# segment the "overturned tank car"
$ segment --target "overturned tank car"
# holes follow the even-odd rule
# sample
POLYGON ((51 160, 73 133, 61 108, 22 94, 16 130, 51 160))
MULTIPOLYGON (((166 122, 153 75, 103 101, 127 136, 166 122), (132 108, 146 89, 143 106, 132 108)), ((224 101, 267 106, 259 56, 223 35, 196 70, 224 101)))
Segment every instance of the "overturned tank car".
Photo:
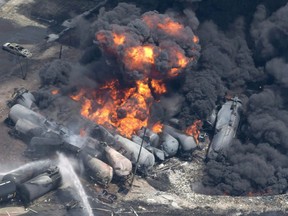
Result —
POLYGON ((61 185, 62 178, 61 177, 58 167, 51 167, 43 173, 29 180, 24 183, 19 185, 18 191, 22 201, 25 205, 29 204, 32 201, 42 196, 50 191, 55 189, 61 185))
POLYGON ((222 106, 217 115, 217 118, 215 128, 215 133, 213 138, 210 144, 207 154, 207 159, 215 159, 220 152, 223 151, 229 147, 233 139, 236 135, 236 134, 240 119, 240 110, 242 106, 242 102, 238 97, 234 97, 228 101, 222 106))
POLYGON ((28 146, 26 153, 33 155, 46 154, 47 156, 48 150, 55 153, 55 150, 63 150, 72 154, 82 161, 86 169, 90 173, 89 175, 97 182, 105 185, 109 184, 112 179, 114 173, 119 176, 126 176, 130 174, 132 170, 132 165, 131 161, 111 147, 105 145, 101 145, 99 141, 88 136, 83 137, 80 135, 74 133, 67 128, 54 121, 49 120, 38 112, 37 109, 27 105, 36 102, 30 95, 33 95, 30 92, 22 90, 15 95, 10 102, 11 108, 10 106, 9 119, 10 123, 13 127, 11 134, 27 142, 28 146), (28 95, 26 98, 22 95, 28 95))
POLYGON ((62 179, 58 167, 54 165, 50 160, 46 160, 44 161, 40 161, 29 163, 9 172, 2 177, 0 184, 0 202, 6 202, 17 197, 22 201, 24 205, 28 204, 39 197, 55 189, 61 185, 62 179))

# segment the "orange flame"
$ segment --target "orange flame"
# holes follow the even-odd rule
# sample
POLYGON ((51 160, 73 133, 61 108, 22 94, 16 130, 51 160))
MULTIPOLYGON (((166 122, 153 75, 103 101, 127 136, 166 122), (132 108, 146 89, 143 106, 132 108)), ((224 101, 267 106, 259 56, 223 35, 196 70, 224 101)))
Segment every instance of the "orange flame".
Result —
POLYGON ((198 37, 194 35, 193 40, 194 43, 199 43, 199 38, 198 37))
POLYGON ((136 132, 142 128, 147 126, 149 118, 150 107, 152 104, 153 99, 150 88, 149 89, 148 79, 136 82, 136 87, 121 89, 117 81, 111 81, 93 92, 83 89, 76 95, 70 97, 78 102, 80 98, 82 102, 81 115, 91 120, 108 128, 117 130, 120 134, 129 138, 136 132))
POLYGON ((52 93, 50 94, 55 95, 59 93, 59 90, 57 89, 55 89, 50 92, 52 93))
POLYGON ((186 50, 177 43, 176 44, 174 39, 189 43, 199 43, 199 38, 193 34, 190 28, 185 28, 185 26, 169 17, 158 14, 149 13, 142 16, 141 21, 148 26, 151 34, 155 33, 156 34, 160 33, 164 37, 161 43, 148 44, 150 40, 137 39, 130 32, 123 28, 124 33, 120 33, 112 27, 112 30, 101 30, 96 33, 96 40, 98 41, 99 45, 105 52, 116 56, 118 61, 124 64, 125 71, 136 71, 145 76, 142 77, 147 78, 149 74, 154 78, 172 78, 176 76, 191 62, 195 61, 196 58, 185 56, 186 50), (163 56, 168 57, 166 66, 160 71, 162 65, 158 65, 162 60, 163 56), (173 39, 170 44, 170 38, 174 38, 173 39))
POLYGON ((90 111, 92 108, 92 102, 90 100, 86 99, 85 99, 83 104, 82 106, 81 115, 84 116, 88 116, 90 111))
POLYGON ((123 34, 118 34, 113 32, 112 34, 108 33, 104 31, 100 31, 96 33, 96 39, 99 43, 101 47, 105 49, 108 53, 116 53, 117 47, 124 44, 126 39, 125 35, 123 34), (110 46, 107 46, 108 45, 110 46))
POLYGON ((154 124, 151 130, 155 133, 159 133, 162 132, 163 127, 163 123, 162 125, 160 121, 158 121, 158 122, 154 124))
MULTIPOLYGON (((111 24, 111 30, 101 30, 96 33, 96 40, 102 50, 108 54, 113 55, 123 66, 124 70, 140 76, 142 80, 134 81, 134 86, 129 88, 122 88, 117 80, 110 81, 96 90, 81 89, 76 95, 72 95, 71 98, 77 101, 81 100, 82 105, 81 114, 87 118, 110 129, 117 130, 120 134, 129 138, 134 133, 143 127, 147 127, 149 116, 150 108, 154 100, 153 96, 162 94, 167 92, 166 86, 159 79, 167 79, 177 76, 188 64, 196 59, 185 54, 187 47, 194 48, 186 45, 199 40, 193 33, 191 29, 185 27, 180 23, 165 15, 154 13, 145 13, 140 21, 149 28, 150 34, 149 38, 137 37, 129 27, 118 26, 116 30, 111 24), (185 44, 185 47, 180 45, 179 41, 185 44), (149 44, 151 38, 155 43, 149 44), (153 35, 158 35, 155 39, 153 35)), ((161 127, 156 124, 154 129, 159 132, 161 127)), ((122 73, 121 75, 128 76, 123 78, 130 78, 128 73, 122 73)))
POLYGON ((125 40, 125 36, 124 35, 120 35, 115 33, 113 33, 113 40, 115 45, 118 46, 124 44, 125 40))
POLYGON ((200 120, 195 120, 193 124, 186 129, 185 133, 191 136, 193 136, 196 142, 197 144, 198 142, 198 138, 200 134, 200 129, 202 126, 202 121, 200 120))
POLYGON ((76 101, 78 101, 83 97, 85 93, 84 89, 82 89, 77 93, 79 94, 74 95, 70 95, 70 98, 76 101))
POLYGON ((151 67, 154 63, 154 51, 152 46, 138 46, 134 47, 131 47, 126 49, 124 56, 124 63, 127 69, 132 70, 136 70, 145 71, 145 66, 151 67))
POLYGON ((167 90, 165 84, 160 80, 151 80, 151 86, 155 93, 158 94, 163 94, 167 92, 167 90))
POLYGON ((189 62, 188 58, 187 57, 186 58, 184 54, 180 52, 174 51, 176 53, 174 53, 176 61, 176 63, 174 67, 169 71, 169 76, 172 77, 178 76, 181 69, 185 68, 186 66, 189 62))
POLYGON ((166 32, 167 34, 176 35, 180 34, 180 33, 183 29, 184 28, 181 24, 174 21, 171 18, 167 17, 163 20, 163 22, 158 24, 158 28, 166 32))
POLYGON ((180 35, 183 30, 184 30, 184 26, 181 24, 177 22, 172 20, 170 17, 166 17, 163 19, 157 15, 153 14, 155 15, 146 15, 142 17, 142 19, 150 29, 152 29, 156 28, 160 30, 165 32, 167 34, 174 36, 180 35))

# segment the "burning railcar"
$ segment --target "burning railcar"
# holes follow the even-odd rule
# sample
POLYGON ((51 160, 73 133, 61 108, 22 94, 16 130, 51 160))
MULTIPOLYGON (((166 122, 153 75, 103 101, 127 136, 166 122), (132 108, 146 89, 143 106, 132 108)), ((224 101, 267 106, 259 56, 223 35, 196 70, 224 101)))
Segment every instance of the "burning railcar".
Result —
MULTIPOLYGON (((199 112, 199 110, 203 110, 208 107, 212 107, 214 104, 216 96, 223 96, 218 92, 221 92, 216 90, 216 87, 212 89, 212 84, 213 82, 210 80, 215 80, 214 83, 217 83, 215 86, 219 86, 227 84, 228 88, 234 88, 234 83, 239 83, 243 84, 243 88, 245 88, 245 82, 251 80, 258 80, 254 77, 256 77, 257 71, 253 70, 250 70, 250 67, 254 69, 254 65, 252 61, 251 64, 247 64, 246 65, 247 61, 246 59, 248 55, 248 61, 250 54, 246 51, 250 51, 252 45, 248 47, 245 46, 245 40, 242 40, 244 34, 240 34, 243 32, 237 32, 241 29, 239 28, 238 28, 236 33, 234 30, 233 28, 233 32, 228 32, 227 34, 227 31, 221 28, 217 29, 216 30, 218 22, 214 28, 213 24, 211 25, 207 25, 202 28, 202 35, 203 35, 205 31, 205 35, 213 35, 213 39, 211 38, 209 43, 207 38, 199 36, 204 41, 203 46, 205 49, 205 44, 206 42, 206 47, 209 47, 206 52, 203 52, 206 59, 204 57, 204 64, 203 64, 199 67, 198 72, 202 74, 206 72, 209 75, 202 75, 203 80, 201 80, 199 77, 193 77, 193 79, 197 81, 194 81, 200 83, 199 85, 203 86, 202 88, 198 88, 191 84, 190 86, 194 86, 193 90, 196 89, 196 91, 191 92, 196 96, 192 96, 196 98, 194 101, 193 98, 188 102, 192 102, 186 105, 190 107, 190 110, 197 110, 193 108, 195 108, 196 104, 200 104, 201 108, 197 111, 199 112), (211 61, 209 61, 209 56, 207 59, 207 53, 210 54, 211 58, 219 60, 215 62, 211 61), (202 90, 198 90, 199 89, 209 89, 209 90, 201 92, 202 94, 201 96, 199 92, 202 90), (234 33, 238 36, 236 36, 230 35, 234 33), (212 92, 215 91, 215 94, 211 94, 210 92, 212 92), (203 81, 204 80, 208 80, 208 82, 203 82, 203 81), (232 76, 236 78, 235 79, 231 79, 232 76), (221 79, 224 83, 220 83, 221 79), (225 55, 221 56, 222 52, 225 55), (237 75, 238 73, 242 75, 238 76, 237 75), (243 73, 243 68, 245 71, 245 73, 243 73), (213 50, 210 53, 209 50, 213 50), (209 100, 210 103, 206 102, 209 100), (205 62, 210 64, 205 64, 205 62), (220 33, 222 34, 218 34, 218 32, 220 33), (234 69, 233 71, 230 69, 234 69), (198 91, 198 95, 197 93, 197 89, 198 91), (203 102, 201 103, 201 101, 205 101, 203 102), (209 30, 212 29, 212 31, 209 30), (228 70, 229 74, 227 72, 228 70), (217 74, 217 76, 214 75, 217 74), (191 105, 192 103, 193 107, 191 105), (219 49, 220 51, 217 50, 219 49), (223 67, 222 66, 223 63, 223 67)), ((172 142, 175 144, 170 150, 170 146, 165 144, 165 149, 165 153, 168 153, 170 157, 171 156, 175 155, 177 153, 179 144, 177 140, 176 139, 172 142)), ((249 23, 248 24, 245 29, 245 34, 246 38, 251 38, 247 35, 249 31, 249 29, 247 29, 247 26, 250 26, 249 23)), ((277 173, 277 178, 281 179, 281 177, 285 179, 283 176, 279 177, 278 173, 284 173, 280 171, 274 171, 274 173, 277 173)), ((265 41, 264 47, 266 44, 267 40, 264 39, 267 37, 261 37, 263 41, 262 40, 263 44, 265 41)), ((120 113, 119 111, 119 114, 123 114, 120 116, 124 116, 125 112, 122 108, 120 113)), ((34 139, 35 146, 37 145, 36 144, 40 143, 39 138, 38 140, 34 139)), ((267 33, 266 28, 262 28, 265 26, 260 25, 261 29, 264 29, 265 34, 267 33)), ((278 71, 274 70, 277 72, 271 72, 276 74, 278 75, 276 75, 280 80, 278 71)), ((275 127, 276 126, 272 124, 270 128, 274 131, 275 127)), ((256 30, 256 33, 254 33, 255 37, 259 38, 256 30)), ((190 113, 191 119, 189 119, 190 122, 194 113, 190 113)), ((249 131, 248 133, 252 134, 256 134, 252 129, 252 133, 249 131)), ((271 38, 272 33, 266 34, 271 38)), ((117 43, 121 43, 121 36, 117 43)), ((237 27, 240 27, 239 26, 239 23, 235 23, 237 27)), ((272 140, 277 142, 278 140, 279 139, 274 139, 272 140)), ((258 136, 262 136, 262 134, 257 133, 258 136)), ((257 20, 255 20, 261 23, 263 21, 257 20)), ((254 24, 252 24, 253 30, 254 32, 254 24)), ((207 113, 211 112, 209 111, 211 110, 207 109, 207 113)), ((233 182, 234 182, 238 183, 233 178, 233 182)), ((259 18, 259 16, 255 15, 256 18, 259 18)), ((256 118, 259 119, 259 117, 257 114, 256 118)), ((275 19, 270 21, 273 23, 275 19)), ((259 52, 261 52, 261 48, 259 48, 259 52)), ((271 161, 270 157, 267 161, 271 161)), ((274 167, 278 168, 278 164, 274 167)), ((254 42, 250 40, 251 44, 254 42)), ((277 158, 279 157, 275 156, 273 157, 279 159, 277 158)), ((240 170, 245 170, 245 166, 244 168, 240 170)), ((264 17, 260 17, 260 18, 265 19, 264 17)), ((253 119, 250 121, 255 122, 253 119)), ((267 16, 269 16, 269 13, 267 13, 267 16)), ((247 20, 245 18, 245 24, 247 20)), ((283 83, 282 80, 280 83, 284 84, 283 83)), ((173 138, 169 139, 173 141, 173 138)), ((258 100, 254 103, 259 102, 258 100)), ((240 173, 242 178, 243 175, 240 173)), ((278 29, 276 30, 280 29, 282 28, 276 28, 278 29)), ((262 153, 261 152, 260 158, 261 157, 262 153)), ((117 33, 121 33, 123 32, 119 32, 117 33)), ((278 34, 274 34, 272 35, 276 35, 278 34)), ((118 38, 117 36, 114 38, 118 38)), ((261 147, 260 145, 257 147, 261 147)), ((239 162, 241 163, 243 160, 239 162)), ((243 183, 240 187, 242 187, 243 183)), ((252 19, 251 15, 250 18, 252 19)), ((253 135, 249 136, 252 137, 253 135)), ((259 112, 256 113, 259 114, 259 112)), ((217 16, 220 17, 222 16, 217 16)), ((241 22, 240 25, 242 24, 241 22)), ((275 30, 274 28, 273 31, 275 30)), ((194 73, 193 76, 195 75, 194 73)), ((267 149, 266 147, 265 150, 267 149)))
MULTIPOLYGON (((31 154, 44 151, 46 155, 48 149, 53 151, 58 150, 68 151, 81 159, 88 170, 92 171, 94 175, 88 174, 100 184, 109 184, 113 177, 112 172, 119 176, 128 176, 132 170, 132 164, 136 164, 142 140, 145 143, 138 162, 140 169, 145 172, 151 169, 155 163, 155 158, 163 160, 167 157, 173 156, 179 151, 189 153, 193 152, 197 147, 197 140, 192 136, 186 134, 168 125, 156 124, 151 130, 142 128, 136 133, 140 136, 133 135, 131 140, 118 134, 113 134, 99 124, 95 126, 93 137, 76 134, 71 131, 66 127, 55 122, 47 119, 37 111, 33 111, 29 107, 23 106, 30 103, 31 97, 25 98, 19 92, 17 97, 21 98, 22 105, 15 100, 14 105, 10 108, 9 117, 13 125, 12 134, 24 139, 28 140, 28 150, 31 154)), ((26 91, 20 91, 23 94, 32 93, 26 91)), ((37 106, 33 108, 37 110, 37 106)))
MULTIPOLYGON (((68 151, 82 161, 85 167, 89 171, 88 175, 98 183, 106 185, 110 183, 114 174, 121 176, 128 176, 132 170, 132 164, 139 165, 139 169, 145 172, 153 167, 157 159, 163 160, 167 157, 175 156, 179 151, 191 154, 197 147, 195 138, 167 125, 162 132, 163 124, 159 122, 153 123, 150 118, 151 107, 161 96, 167 92, 165 81, 176 77, 183 72, 186 68, 196 64, 200 54, 200 47, 198 38, 189 26, 185 26, 180 22, 168 15, 151 12, 145 14, 134 22, 127 26, 120 26, 111 25, 112 28, 97 29, 95 36, 97 45, 107 58, 107 62, 117 59, 115 63, 121 67, 115 79, 105 80, 99 88, 86 89, 82 88, 70 95, 73 100, 82 103, 81 115, 98 125, 105 127, 109 136, 102 140, 98 137, 82 136, 70 131, 65 127, 49 120, 41 114, 35 104, 35 98, 30 92, 23 90, 16 93, 9 104, 10 110, 9 117, 12 123, 14 134, 28 141, 28 148, 31 153, 45 149, 61 150, 68 151), (104 141, 108 144, 103 145, 100 141, 104 141), (146 143, 142 150, 142 142, 146 143), (131 141, 132 134, 135 139, 131 141), (29 97, 24 96, 29 93, 29 97)), ((59 94, 54 90, 51 94, 59 94)))

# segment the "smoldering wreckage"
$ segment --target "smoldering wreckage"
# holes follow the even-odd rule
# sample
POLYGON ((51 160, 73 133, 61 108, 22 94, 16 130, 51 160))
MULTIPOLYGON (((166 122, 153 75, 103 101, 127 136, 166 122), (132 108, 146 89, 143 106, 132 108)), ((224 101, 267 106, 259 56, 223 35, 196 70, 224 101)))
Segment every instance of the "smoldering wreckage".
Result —
MULTIPOLYGON (((6 121, 11 128, 10 134, 29 142, 26 153, 34 156, 38 153, 52 151, 61 150, 74 155, 82 161, 88 173, 89 177, 99 184, 106 185, 110 183, 114 175, 121 177, 130 175, 132 171, 132 164, 137 166, 138 170, 145 173, 152 169, 155 163, 155 157, 162 162, 167 157, 175 156, 179 150, 185 154, 193 152, 199 145, 199 141, 205 143, 205 136, 200 138, 199 140, 180 131, 168 125, 164 125, 163 132, 160 136, 147 128, 141 128, 135 136, 134 134, 131 140, 117 134, 113 135, 99 124, 94 129, 97 137, 85 136, 74 133, 64 126, 49 120, 39 113, 38 107, 35 105, 36 100, 32 93, 25 89, 17 89, 13 95, 12 99, 7 103, 10 108, 9 116, 6 121)), ((16 194, 20 196, 25 206, 35 199, 56 188, 61 185, 61 177, 58 167, 50 161, 41 161, 41 163, 33 165, 21 167, 8 173, 2 177, 1 188, 1 201, 6 201, 15 198, 16 194)), ((216 123, 216 128, 217 132, 207 153, 207 158, 215 157, 215 154, 227 147, 235 135, 239 121, 239 107, 241 107, 241 101, 237 98, 233 98, 225 103, 218 113, 216 121, 215 112, 211 117, 209 123, 213 125, 216 123)), ((175 124, 175 118, 171 122, 175 124)), ((114 201, 115 197, 110 201, 114 201)))
MULTIPOLYGON (((190 28, 186 28, 166 15, 151 12, 143 15, 142 19, 134 22, 135 27, 131 27, 131 32, 124 26, 115 27, 116 32, 104 28, 96 33, 96 39, 103 52, 109 55, 119 56, 124 67, 114 79, 107 80, 105 85, 94 91, 98 107, 93 115, 91 92, 84 88, 70 95, 70 99, 81 102, 85 99, 82 109, 81 114, 97 124, 90 133, 85 129, 83 134, 76 133, 67 127, 63 126, 55 121, 51 121, 42 115, 37 105, 44 101, 41 93, 35 96, 25 89, 18 89, 8 103, 10 110, 7 124, 12 127, 11 135, 22 139, 29 144, 26 153, 34 156, 41 151, 47 154, 48 150, 68 151, 81 160, 85 167, 89 176, 98 184, 107 185, 111 182, 113 175, 124 178, 132 173, 132 163, 141 172, 146 174, 155 165, 155 157, 162 161, 167 157, 173 157, 180 149, 184 153, 193 152, 197 147, 197 141, 193 136, 187 135, 168 125, 164 125, 158 121, 150 130, 148 126, 150 108, 153 104, 157 95, 164 94, 167 90, 161 79, 169 79, 176 76, 189 64, 195 64, 199 55, 200 46, 198 44, 198 39, 190 28), (139 27, 144 29, 142 37, 134 35, 139 27), (166 62, 166 66, 161 62, 156 63, 158 57, 166 62), (165 29, 165 25, 169 25, 172 33, 165 29), (152 42, 144 44, 143 37, 152 42), (185 33, 183 38, 175 30, 185 33), (155 39, 164 41, 157 45, 155 39), (159 137, 157 133, 163 131, 163 136, 159 137), (120 53, 125 45, 125 53, 120 53), (171 63, 167 58, 174 59, 171 63), (187 41, 185 45, 182 40, 187 41), (146 34, 150 31, 151 35, 146 34)), ((46 170, 42 172, 46 172, 44 184, 52 185, 43 191, 33 188, 25 187, 29 183, 36 187, 43 187, 42 182, 43 174, 35 177, 39 172, 30 171, 36 175, 26 176, 21 172, 19 182, 4 176, 2 185, 3 191, 2 200, 14 198, 16 189, 25 204, 60 185, 59 181, 60 176, 56 168, 46 170), (57 174, 57 178, 50 178, 50 172, 52 177, 57 174), (23 186, 26 192, 23 194, 23 186)), ((49 92, 50 95, 56 97, 60 94, 58 90, 49 92)), ((198 129, 194 125, 191 133, 198 133, 198 129)), ((7 175, 18 176, 18 170, 7 175)), ((107 62, 111 61, 111 57, 107 57, 107 62)), ((49 76, 44 82, 49 83, 49 76)))
MULTIPOLYGON (((271 125, 267 119, 280 121, 275 109, 286 117, 286 111, 282 108, 285 104, 285 97, 281 92, 286 90, 286 83, 281 79, 282 75, 275 68, 278 63, 285 67, 287 66, 271 35, 273 31, 284 34, 279 28, 286 25, 279 21, 288 7, 284 6, 269 17, 263 5, 257 7, 252 24, 251 37, 255 42, 255 49, 259 55, 254 64, 245 38, 243 19, 236 20, 233 29, 226 33, 220 31, 214 23, 205 21, 197 31, 198 37, 194 34, 199 24, 193 11, 159 13, 154 11, 141 14, 140 9, 133 5, 120 3, 113 11, 100 10, 98 19, 90 25, 90 30, 95 37, 83 39, 87 49, 81 60, 81 65, 58 60, 44 66, 40 73, 42 85, 38 92, 30 92, 25 89, 18 89, 8 104, 10 108, 7 124, 11 129, 11 135, 22 139, 28 145, 26 153, 29 157, 40 158, 59 150, 83 162, 87 176, 100 185, 109 185, 114 178, 121 178, 130 181, 136 167, 138 172, 148 176, 154 165, 171 157, 192 158, 195 151, 207 149, 205 160, 207 176, 203 180, 203 187, 199 192, 213 194, 246 195, 251 191, 263 194, 272 194, 285 193, 287 189, 287 169, 284 162, 288 159, 283 156, 285 132, 276 125, 271 125), (251 171, 253 162, 265 170, 266 174, 255 173, 255 177, 251 171), (266 94, 274 101, 267 105, 262 99, 266 94), (264 90, 243 87, 261 85, 267 85, 264 90), (231 97, 227 94, 225 101, 219 99, 225 98, 225 90, 237 92, 231 97), (261 120, 266 123, 264 131, 258 128, 261 120), (281 159, 276 163, 269 152, 281 159), (186 22, 181 16, 188 18, 191 23, 186 22), (80 108, 80 114, 71 111, 80 108), (272 128, 276 131, 272 134, 267 131, 272 128), (252 130, 252 135, 242 131, 252 130), (268 22, 270 27, 262 31, 268 22), (278 29, 272 27, 280 22, 278 29), (268 75, 264 76, 263 65, 268 75), (57 117, 51 120, 45 116, 57 117), (274 77, 273 81, 269 80, 270 75, 274 77), (245 163, 238 162, 245 158, 245 163), (278 109, 272 108, 275 103, 278 109), (213 50, 213 57, 209 50, 213 50), (280 83, 280 87, 273 86, 280 83), (280 142, 281 146, 275 150, 280 142), (207 93, 206 100, 203 94, 207 93), (95 57, 96 53, 102 53, 95 57)), ((25 205, 61 185, 61 177, 57 164, 50 161, 42 163, 41 167, 32 167, 14 170, 2 177, 0 188, 1 201, 7 201, 18 195, 25 205)), ((113 202, 117 196, 110 196, 108 202, 113 202)))

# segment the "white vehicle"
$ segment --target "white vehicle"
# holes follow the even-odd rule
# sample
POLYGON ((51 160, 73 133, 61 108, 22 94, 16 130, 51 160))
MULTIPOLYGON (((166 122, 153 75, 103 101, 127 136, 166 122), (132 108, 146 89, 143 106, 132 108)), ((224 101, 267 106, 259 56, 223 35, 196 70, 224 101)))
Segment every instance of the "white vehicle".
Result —
POLYGON ((16 55, 29 58, 30 57, 32 56, 32 53, 28 50, 18 44, 14 43, 5 43, 2 47, 2 49, 11 53, 15 55, 16 55))

